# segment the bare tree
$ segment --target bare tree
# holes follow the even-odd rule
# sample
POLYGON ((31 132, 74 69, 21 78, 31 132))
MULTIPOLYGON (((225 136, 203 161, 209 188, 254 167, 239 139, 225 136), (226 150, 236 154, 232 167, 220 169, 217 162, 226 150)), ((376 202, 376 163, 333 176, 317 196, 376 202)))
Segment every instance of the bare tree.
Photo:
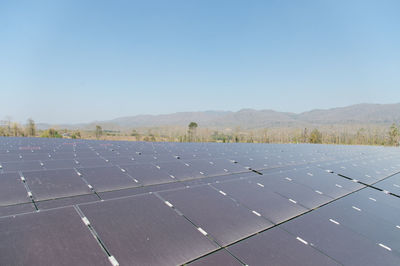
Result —
POLYGON ((34 120, 31 118, 30 117, 27 121, 27 123, 26 132, 27 136, 35 136, 36 134, 36 126, 34 120))
POLYGON ((11 131, 12 129, 12 136, 18 137, 17 136, 23 135, 22 131, 18 123, 13 123, 12 126, 11 131))
POLYGON ((96 127, 95 134, 97 139, 99 139, 102 135, 103 134, 102 127, 100 125, 96 125, 96 127))
POLYGON ((390 128, 389 133, 389 145, 398 145, 399 139, 399 130, 396 125, 396 124, 393 123, 390 128))
POLYGON ((6 120, 7 136, 11 136, 12 135, 11 124, 11 118, 12 120, 11 116, 6 116, 5 120, 6 118, 6 120))
POLYGON ((304 129, 302 137, 303 136, 302 140, 303 138, 302 142, 304 143, 307 143, 309 138, 308 134, 308 130, 309 129, 305 128, 304 129))

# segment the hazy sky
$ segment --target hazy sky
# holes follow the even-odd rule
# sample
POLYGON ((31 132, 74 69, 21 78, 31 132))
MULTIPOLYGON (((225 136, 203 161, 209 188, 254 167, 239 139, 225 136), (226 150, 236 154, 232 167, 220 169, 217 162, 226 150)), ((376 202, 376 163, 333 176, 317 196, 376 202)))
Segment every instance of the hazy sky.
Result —
POLYGON ((25 121, 30 116, 38 122, 62 123, 85 122, 139 114, 156 114, 183 111, 226 110, 236 111, 242 108, 271 109, 282 111, 300 112, 316 108, 328 108, 365 102, 378 103, 400 103, 400 1, 396 0, 290 1, 265 0, 257 1, 188 0, 130 1, 60 1, 11 1, 0 1, 0 120, 9 114, 14 120, 25 121))

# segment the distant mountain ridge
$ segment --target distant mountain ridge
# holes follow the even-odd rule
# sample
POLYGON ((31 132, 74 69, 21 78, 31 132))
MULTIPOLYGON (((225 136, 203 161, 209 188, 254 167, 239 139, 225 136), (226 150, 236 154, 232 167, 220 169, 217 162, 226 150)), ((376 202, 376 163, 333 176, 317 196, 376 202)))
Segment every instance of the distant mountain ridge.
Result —
POLYGON ((59 125, 59 127, 72 128, 91 128, 96 124, 102 125, 106 129, 145 127, 186 126, 192 121, 197 122, 201 127, 220 128, 227 128, 238 127, 249 129, 268 127, 277 127, 313 125, 342 124, 388 124, 400 122, 400 103, 395 104, 358 104, 345 107, 341 107, 328 109, 317 109, 297 114, 288 112, 279 112, 272 110, 265 110, 243 109, 237 112, 227 111, 182 112, 170 114, 154 115, 138 115, 118 118, 106 121, 97 121, 88 124, 70 125, 59 125))

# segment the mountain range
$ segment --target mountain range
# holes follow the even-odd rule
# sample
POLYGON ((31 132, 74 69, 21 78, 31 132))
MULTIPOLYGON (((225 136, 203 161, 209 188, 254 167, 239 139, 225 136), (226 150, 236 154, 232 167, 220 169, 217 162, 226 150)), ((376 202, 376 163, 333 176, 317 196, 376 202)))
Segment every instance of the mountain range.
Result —
MULTIPOLYGON (((236 112, 230 111, 211 111, 189 112, 179 112, 170 114, 152 115, 139 115, 122 117, 106 121, 96 121, 86 124, 64 125, 58 125, 57 128, 82 129, 87 129, 94 128, 95 125, 100 125, 105 129, 124 129, 142 127, 184 126, 186 126, 193 121, 202 127, 215 128, 227 128, 240 127, 246 129, 252 129, 268 127, 296 127, 308 125, 351 124, 374 124, 387 125, 400 122, 400 103, 395 104, 359 104, 343 107, 327 109, 317 109, 301 113, 281 112, 267 109, 263 110, 243 109, 236 112)), ((49 125, 41 124, 41 128, 49 127, 49 125)))

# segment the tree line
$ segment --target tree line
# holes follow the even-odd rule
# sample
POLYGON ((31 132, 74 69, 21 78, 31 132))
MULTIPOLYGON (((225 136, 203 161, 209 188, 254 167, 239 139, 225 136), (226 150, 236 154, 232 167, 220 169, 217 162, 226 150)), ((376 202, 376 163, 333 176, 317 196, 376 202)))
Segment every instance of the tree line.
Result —
POLYGON ((24 137, 25 136, 31 137, 36 136, 37 130, 36 132, 36 127, 35 123, 33 119, 29 118, 25 126, 23 126, 16 122, 11 121, 8 117, 6 120, 0 122, 0 136, 12 136, 16 137, 20 136, 24 137))
POLYGON ((93 129, 79 130, 56 129, 52 128, 44 130, 38 130, 33 119, 28 119, 25 125, 21 125, 10 120, 2 121, 0 125, 0 136, 42 137, 53 138, 70 138, 75 139, 79 138, 92 139, 144 141, 194 142, 257 143, 308 143, 362 145, 379 145, 398 146, 400 141, 400 126, 394 123, 389 127, 384 125, 331 125, 315 127, 277 127, 253 129, 242 129, 239 127, 223 129, 203 128, 195 122, 190 122, 187 127, 177 127, 171 126, 117 130, 103 130, 100 125, 95 125, 93 129))
POLYGON ((55 138, 62 138, 66 136, 70 136, 72 138, 81 138, 80 131, 75 131, 71 133, 67 133, 67 130, 61 130, 61 131, 51 128, 44 130, 38 130, 35 123, 33 119, 29 118, 24 126, 16 122, 13 122, 9 119, 0 122, 0 136, 23 137, 32 137, 55 138))
POLYGON ((343 125, 325 126, 308 128, 278 127, 254 129, 242 129, 239 127, 232 129, 219 130, 199 127, 196 122, 191 122, 186 128, 172 127, 149 128, 133 129, 130 135, 134 140, 147 141, 193 142, 218 142, 231 143, 235 142, 240 143, 303 143, 326 144, 365 145, 378 145, 399 146, 400 138, 400 129, 399 125, 393 124, 389 127, 382 125, 343 125))

